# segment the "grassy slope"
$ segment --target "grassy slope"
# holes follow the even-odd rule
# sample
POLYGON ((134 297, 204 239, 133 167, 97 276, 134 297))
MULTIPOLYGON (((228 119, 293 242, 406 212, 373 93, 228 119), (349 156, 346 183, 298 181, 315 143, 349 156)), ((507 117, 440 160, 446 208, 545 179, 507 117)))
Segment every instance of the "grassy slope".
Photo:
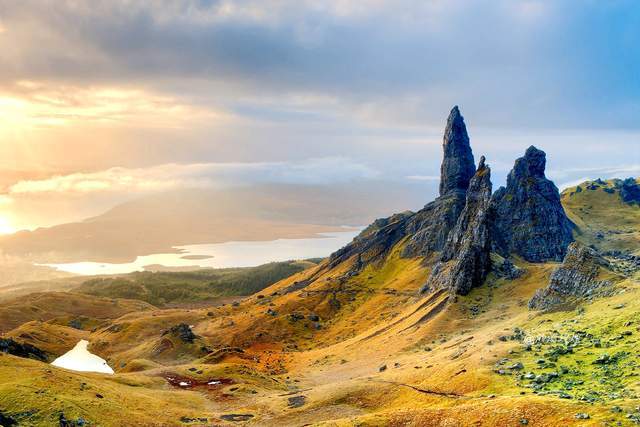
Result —
POLYGON ((147 302, 159 307, 174 304, 180 304, 211 300, 223 297, 250 295, 284 278, 314 265, 314 263, 307 261, 287 261, 270 263, 256 267, 246 268, 206 269, 188 272, 138 272, 116 277, 98 278, 87 280, 74 289, 78 292, 102 297, 135 299, 147 302))
MULTIPOLYGON (((450 300, 443 294, 420 296, 416 293, 430 271, 417 260, 399 259, 400 243, 381 266, 370 267, 356 276, 344 277, 349 262, 330 270, 323 264, 300 272, 244 300, 239 307, 228 306, 199 310, 161 310, 130 313, 89 334, 93 350, 107 358, 119 373, 114 376, 70 373, 35 362, 0 355, 0 408, 11 414, 37 407, 31 423, 45 425, 61 408, 108 426, 117 409, 133 425, 184 425, 180 416, 207 418, 209 423, 235 425, 220 419, 222 413, 252 413, 252 424, 262 425, 394 425, 493 425, 518 426, 523 419, 534 426, 581 425, 632 425, 637 399, 636 337, 640 310, 638 277, 632 277, 617 285, 626 291, 582 306, 580 312, 537 313, 529 311, 525 304, 537 289, 546 285, 556 264, 532 264, 516 261, 527 273, 513 282, 490 276, 486 284, 469 295, 450 300), (210 374, 229 376, 241 385, 225 388, 222 394, 175 391, 156 376, 167 370, 196 378, 210 374), (194 344, 184 344, 171 337, 173 347, 165 353, 155 351, 165 329, 181 321, 192 325, 199 337, 194 344), (535 394, 530 382, 506 367, 518 361, 535 374, 568 368, 558 379, 545 384, 535 394), (99 406, 88 396, 65 392, 78 387, 79 378, 91 377, 91 386, 106 392, 104 401, 114 407, 99 406), (559 355, 554 342, 571 338, 580 330, 601 340, 601 347, 593 346, 590 337, 568 353, 559 355), (232 345, 242 346, 246 351, 219 358, 202 357, 201 344, 217 349, 232 345), (288 407, 288 397, 306 395, 306 403, 300 408, 288 407), (605 351, 615 358, 607 366, 592 363, 605 351), (35 389, 58 394, 58 400, 36 398, 35 389), (517 326, 526 332, 525 341, 509 339, 517 326), (58 382, 39 380, 45 368, 50 369, 58 382), (589 413, 589 420, 575 420, 575 413, 589 413), (291 285, 302 283, 308 286, 286 293, 291 285), (595 390, 598 398, 580 400, 595 390), (537 336, 530 352, 525 343, 537 336), (320 317, 319 323, 308 319, 312 313, 320 317), (560 392, 570 394, 571 399, 561 398, 560 392), (504 368, 505 375, 494 372, 504 368)), ((581 240, 595 239, 595 231, 623 228, 639 229, 640 219, 602 191, 563 197, 565 208, 582 230, 581 240)), ((610 247, 628 247, 636 237, 633 232, 624 235, 610 247)))
POLYGON ((81 323, 86 322, 93 324, 97 321, 117 318, 127 313, 149 310, 155 308, 145 302, 122 299, 110 299, 65 292, 48 292, 44 293, 35 293, 4 301, 0 307, 0 333, 8 331, 25 323, 33 320, 42 321, 48 321, 56 319, 67 322, 77 318, 81 319, 81 323))
POLYGON ((568 216, 580 228, 575 238, 588 245, 593 245, 604 250, 626 250, 640 254, 640 207, 624 203, 615 189, 612 181, 604 181, 604 184, 597 184, 598 188, 591 190, 587 188, 593 182, 581 183, 582 192, 576 192, 576 187, 567 188, 562 192, 561 199, 568 216), (604 191, 606 189, 616 192, 611 194, 604 191))

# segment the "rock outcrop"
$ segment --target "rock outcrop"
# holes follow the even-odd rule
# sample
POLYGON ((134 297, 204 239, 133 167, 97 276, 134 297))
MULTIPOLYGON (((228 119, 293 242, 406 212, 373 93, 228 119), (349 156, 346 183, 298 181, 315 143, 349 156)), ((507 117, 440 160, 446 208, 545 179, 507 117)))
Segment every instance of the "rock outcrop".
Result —
POLYGON ((184 323, 180 323, 180 324, 173 326, 162 334, 163 336, 167 335, 171 335, 177 338, 186 343, 193 343, 197 336, 193 332, 190 327, 190 326, 184 323))
POLYGON ((472 288, 482 285, 491 267, 490 252, 491 248, 490 231, 490 205, 492 190, 489 167, 485 165, 485 160, 482 156, 477 170, 470 183, 467 193, 465 206, 447 240, 440 259, 433 269, 424 289, 431 290, 446 289, 454 294, 467 295, 472 288))
POLYGON ((396 214, 387 218, 378 219, 364 230, 350 243, 332 254, 329 259, 329 268, 333 268, 339 264, 348 260, 354 257, 353 270, 357 271, 366 265, 380 261, 382 261, 392 247, 406 236, 406 223, 414 214, 411 212, 400 214, 396 214))
POLYGON ((475 165, 467 131, 462 115, 460 113, 458 106, 454 106, 448 117, 443 139, 443 145, 444 157, 441 167, 441 178, 439 191, 441 196, 445 195, 453 191, 466 191, 475 172, 475 165))
POLYGON ((358 255, 360 262, 353 264, 361 267, 382 260, 393 246, 405 237, 410 236, 401 256, 406 257, 427 256, 443 249, 448 235, 453 228, 465 205, 466 191, 469 186, 469 182, 475 171, 473 156, 465 124, 457 106, 450 111, 443 138, 443 160, 441 168, 440 196, 416 213, 408 212, 377 220, 355 238, 353 242, 331 255, 329 265, 332 267, 358 255))
POLYGON ((578 298, 584 298, 588 299, 597 296, 610 295, 613 290, 610 281, 598 279, 602 272, 610 268, 609 263, 594 250, 575 242, 569 245, 567 254, 561 266, 551 274, 549 285, 543 289, 539 289, 529 302, 529 308, 546 310, 560 306, 578 298))
POLYGON ((0 338, 0 352, 7 353, 16 356, 26 358, 30 358, 44 362, 48 362, 48 357, 46 353, 38 348, 32 345, 25 343, 20 343, 10 338, 0 338))
POLYGON ((552 260, 561 261, 566 253, 567 246, 573 241, 572 232, 572 224, 566 215, 560 201, 560 197, 557 187, 545 177, 546 157, 544 152, 532 146, 527 149, 525 156, 516 160, 514 167, 508 176, 506 188, 502 186, 492 197, 492 208, 495 212, 495 219, 492 229, 493 247, 495 251, 506 257, 512 254, 516 254, 531 262, 542 262, 552 260))
POLYGON ((640 186, 637 181, 633 178, 628 178, 620 182, 620 196, 625 203, 632 204, 636 204, 640 205, 640 186))

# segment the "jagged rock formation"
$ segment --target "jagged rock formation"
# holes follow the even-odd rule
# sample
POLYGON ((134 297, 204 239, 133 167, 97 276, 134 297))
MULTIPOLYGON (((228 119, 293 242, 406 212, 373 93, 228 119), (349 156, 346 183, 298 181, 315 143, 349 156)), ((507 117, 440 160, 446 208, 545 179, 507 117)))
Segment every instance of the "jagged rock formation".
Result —
POLYGON ((465 205, 465 198, 470 179, 475 173, 474 161, 464 120, 457 106, 450 111, 443 139, 443 149, 444 155, 441 171, 440 197, 428 204, 421 210, 415 213, 409 212, 394 215, 388 218, 379 219, 366 229, 348 245, 331 255, 329 265, 334 266, 359 254, 359 267, 381 260, 393 246, 405 237, 410 236, 401 256, 406 257, 426 256, 443 249, 448 235, 455 225, 457 220, 465 205))
POLYGON ((609 295, 612 291, 611 282, 606 280, 597 280, 604 269, 609 269, 609 263, 594 250, 575 242, 569 245, 567 253, 562 265, 553 272, 548 286, 538 290, 529 303, 529 309, 541 309, 545 310, 559 306, 569 301, 570 299, 609 295))
POLYGON ((532 146, 527 149, 525 156, 516 160, 514 167, 508 176, 506 188, 502 186, 492 197, 492 208, 495 212, 495 219, 492 229, 493 246, 495 251, 506 257, 514 253, 531 262, 541 262, 551 260, 561 261, 566 253, 567 246, 573 241, 572 232, 572 224, 567 217, 560 202, 560 197, 557 187, 545 177, 546 156, 544 152, 532 146))
POLYGON ((443 140, 443 145, 444 157, 441 167, 440 195, 442 196, 454 191, 466 191, 475 172, 475 165, 467 131, 462 115, 460 113, 458 106, 454 106, 448 117, 443 140))
POLYGON ((468 294, 471 289, 482 284, 491 267, 490 251, 491 247, 490 234, 490 205, 492 190, 489 167, 485 165, 485 160, 482 156, 477 170, 470 183, 467 193, 465 206, 447 240, 439 261, 434 268, 424 288, 430 290, 446 289, 453 293, 464 295, 468 294))

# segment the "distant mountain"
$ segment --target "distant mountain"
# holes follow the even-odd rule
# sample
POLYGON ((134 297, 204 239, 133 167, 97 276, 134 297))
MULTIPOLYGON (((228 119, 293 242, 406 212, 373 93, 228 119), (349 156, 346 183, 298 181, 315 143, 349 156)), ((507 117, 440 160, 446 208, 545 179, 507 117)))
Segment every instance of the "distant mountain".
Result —
POLYGON ((117 206, 102 215, 79 222, 38 229, 0 237, 0 250, 9 255, 24 257, 32 261, 53 263, 85 261, 108 262, 129 262, 137 256, 171 251, 171 246, 244 240, 270 240, 280 238, 297 238, 312 237, 317 233, 340 230, 340 226, 367 224, 376 218, 410 206, 418 207, 424 198, 425 187, 414 184, 399 184, 375 182, 355 182, 340 186, 288 185, 267 185, 216 190, 206 189, 175 191, 147 196, 117 206))

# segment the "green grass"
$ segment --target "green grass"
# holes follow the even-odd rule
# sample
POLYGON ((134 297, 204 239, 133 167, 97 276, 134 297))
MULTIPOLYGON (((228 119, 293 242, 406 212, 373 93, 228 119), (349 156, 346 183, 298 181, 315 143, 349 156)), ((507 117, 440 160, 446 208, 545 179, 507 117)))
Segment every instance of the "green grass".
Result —
POLYGON ((244 296, 257 292, 283 279, 316 264, 309 261, 285 261, 265 264, 257 267, 216 269, 206 269, 188 272, 137 272, 117 277, 89 279, 80 285, 73 291, 102 297, 135 299, 144 301, 159 307, 175 304, 205 301, 223 297, 244 296))
POLYGON ((577 226, 575 238, 586 245, 593 245, 602 250, 622 250, 638 253, 640 245, 640 206, 624 203, 613 180, 597 182, 591 181, 580 184, 581 191, 577 193, 577 187, 571 187, 564 190, 561 195, 562 204, 568 216, 577 226))
POLYGON ((495 369, 504 380, 509 381, 521 392, 549 396, 568 401, 577 401, 598 405, 604 405, 610 409, 612 419, 624 421, 625 425, 640 424, 640 412, 636 409, 640 403, 640 368, 638 346, 640 339, 640 318, 637 281, 629 280, 626 284, 625 292, 610 298, 603 298, 591 304, 584 304, 573 311, 549 313, 540 313, 519 328, 523 332, 519 338, 514 334, 509 338, 519 342, 503 362, 496 364, 495 369), (509 369, 518 362, 523 365, 523 370, 509 369))

